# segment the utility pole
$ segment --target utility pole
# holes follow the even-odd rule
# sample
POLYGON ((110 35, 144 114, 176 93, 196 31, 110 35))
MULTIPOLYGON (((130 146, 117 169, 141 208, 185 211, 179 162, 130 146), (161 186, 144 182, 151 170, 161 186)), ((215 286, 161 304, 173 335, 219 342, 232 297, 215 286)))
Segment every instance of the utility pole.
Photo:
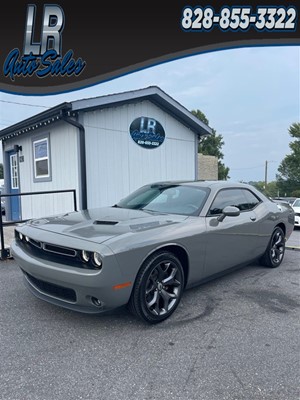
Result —
POLYGON ((267 188, 267 172, 268 166, 268 162, 266 159, 265 164, 265 182, 264 187, 266 191, 267 188))
POLYGON ((276 162, 272 160, 271 161, 266 160, 265 163, 265 179, 264 186, 265 190, 267 189, 268 179, 267 174, 268 176, 268 163, 272 162, 276 162))

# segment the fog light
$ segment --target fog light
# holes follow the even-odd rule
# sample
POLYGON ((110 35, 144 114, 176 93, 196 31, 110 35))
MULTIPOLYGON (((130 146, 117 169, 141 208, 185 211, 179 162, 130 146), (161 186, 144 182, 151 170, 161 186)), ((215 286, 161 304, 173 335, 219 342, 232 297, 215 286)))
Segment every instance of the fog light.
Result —
POLYGON ((94 305, 98 307, 101 307, 102 306, 102 302, 98 299, 94 297, 91 297, 91 299, 94 305))
POLYGON ((102 264, 102 262, 100 254, 96 252, 94 252, 93 255, 93 261, 96 266, 100 268, 102 264))
POLYGON ((81 256, 84 262, 88 262, 90 260, 90 256, 89 252, 88 252, 84 250, 81 252, 81 256))

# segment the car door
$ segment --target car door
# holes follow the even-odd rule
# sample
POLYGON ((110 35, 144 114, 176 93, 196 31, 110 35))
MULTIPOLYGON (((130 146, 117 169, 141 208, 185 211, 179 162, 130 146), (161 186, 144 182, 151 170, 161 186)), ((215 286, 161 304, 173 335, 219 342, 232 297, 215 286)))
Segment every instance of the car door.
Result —
POLYGON ((259 205, 260 201, 252 192, 244 193, 248 189, 235 188, 233 189, 221 189, 216 195, 209 209, 206 219, 206 247, 205 276, 209 276, 220 272, 234 266, 250 261, 259 255, 258 247, 260 230, 260 224, 255 209, 259 205), (240 209, 240 215, 232 217, 228 216, 221 222, 217 220, 226 206, 234 206, 240 209))

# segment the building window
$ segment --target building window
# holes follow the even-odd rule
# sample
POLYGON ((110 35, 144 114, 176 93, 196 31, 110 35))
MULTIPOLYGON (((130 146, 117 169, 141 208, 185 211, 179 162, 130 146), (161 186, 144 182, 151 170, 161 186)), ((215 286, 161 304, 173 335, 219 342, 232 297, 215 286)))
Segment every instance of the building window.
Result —
POLYGON ((47 180, 51 180, 50 167, 50 158, 49 141, 49 137, 43 137, 33 141, 33 152, 34 174, 34 179, 37 181, 47 180))
POLYGON ((19 187, 18 172, 17 155, 15 154, 10 156, 11 182, 11 189, 18 189, 19 187))

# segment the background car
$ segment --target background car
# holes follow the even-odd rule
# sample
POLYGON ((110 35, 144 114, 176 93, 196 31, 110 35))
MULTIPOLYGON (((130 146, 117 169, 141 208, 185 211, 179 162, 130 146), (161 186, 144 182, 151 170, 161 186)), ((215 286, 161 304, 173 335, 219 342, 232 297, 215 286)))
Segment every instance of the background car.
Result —
POLYGON ((279 198, 281 197, 276 197, 271 199, 273 200, 273 201, 277 203, 286 203, 292 205, 296 198, 294 197, 287 197, 279 198))
POLYGON ((295 213, 295 227, 300 227, 300 198, 296 198, 292 204, 292 207, 295 213))
POLYGON ((273 268, 278 267, 283 260, 286 240, 291 235, 294 225, 294 211, 288 204, 276 204, 250 185, 219 181, 209 182, 162 182, 144 186, 111 207, 86 210, 31 221, 17 228, 11 250, 24 275, 25 285, 39 298, 70 309, 90 313, 98 313, 125 305, 138 317, 150 323, 158 323, 169 317, 178 306, 184 289, 197 285, 234 267, 259 259, 262 265, 273 268))
POLYGON ((287 199, 290 205, 294 204, 293 203, 296 199, 296 197, 288 197, 287 199))

